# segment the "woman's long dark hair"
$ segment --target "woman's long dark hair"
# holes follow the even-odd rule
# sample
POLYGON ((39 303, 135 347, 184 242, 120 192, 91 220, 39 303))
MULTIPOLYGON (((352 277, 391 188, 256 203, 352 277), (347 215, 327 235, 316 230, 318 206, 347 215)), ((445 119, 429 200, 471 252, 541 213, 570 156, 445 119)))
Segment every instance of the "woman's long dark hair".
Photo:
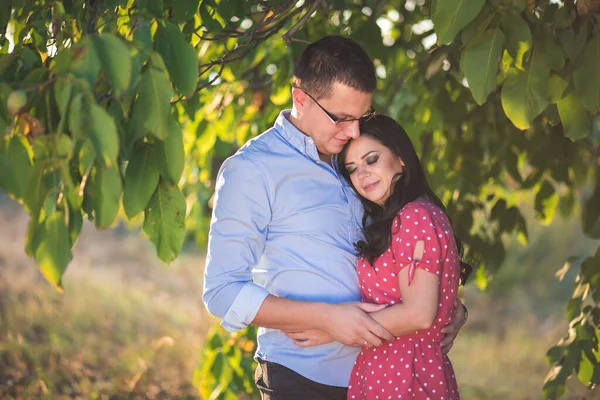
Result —
MULTIPOLYGON (((360 123, 360 134, 368 136, 378 141, 388 148, 402 160, 404 164, 403 173, 396 176, 390 196, 382 207, 370 201, 359 195, 365 211, 362 222, 365 240, 359 241, 356 245, 360 257, 366 258, 371 264, 389 248, 392 236, 392 224, 399 211, 407 204, 420 198, 424 198, 437 206, 450 218, 443 203, 430 187, 426 178, 423 168, 410 139, 402 127, 393 118, 378 114, 367 121, 360 123)), ((464 249, 461 241, 455 236, 460 263, 461 283, 464 285, 472 270, 472 266, 463 261, 464 249)), ((350 141, 344 148, 338 157, 338 167, 343 177, 351 184, 351 180, 345 166, 346 153, 350 141)))

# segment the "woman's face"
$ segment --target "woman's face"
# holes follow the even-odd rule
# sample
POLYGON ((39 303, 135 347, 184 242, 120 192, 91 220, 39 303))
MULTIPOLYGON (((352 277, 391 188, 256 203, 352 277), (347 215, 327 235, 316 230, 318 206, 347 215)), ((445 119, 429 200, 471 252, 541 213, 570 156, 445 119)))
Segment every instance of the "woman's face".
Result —
POLYGON ((381 206, 383 206, 391 193, 391 188, 397 174, 402 173, 404 168, 404 164, 398 156, 376 139, 366 135, 363 135, 351 141, 346 151, 345 166, 355 190, 364 198, 381 206))

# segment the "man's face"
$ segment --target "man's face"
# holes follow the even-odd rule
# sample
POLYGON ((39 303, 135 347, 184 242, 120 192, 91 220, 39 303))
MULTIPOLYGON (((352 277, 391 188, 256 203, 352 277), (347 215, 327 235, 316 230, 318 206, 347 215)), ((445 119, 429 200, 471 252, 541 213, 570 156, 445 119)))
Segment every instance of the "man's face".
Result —
POLYGON ((332 88, 332 93, 328 98, 313 99, 305 95, 302 113, 302 130, 313 139, 319 153, 327 158, 342 151, 345 144, 351 139, 359 136, 359 126, 358 121, 342 122, 336 125, 323 109, 341 120, 361 117, 370 110, 373 93, 364 93, 336 81, 332 88))

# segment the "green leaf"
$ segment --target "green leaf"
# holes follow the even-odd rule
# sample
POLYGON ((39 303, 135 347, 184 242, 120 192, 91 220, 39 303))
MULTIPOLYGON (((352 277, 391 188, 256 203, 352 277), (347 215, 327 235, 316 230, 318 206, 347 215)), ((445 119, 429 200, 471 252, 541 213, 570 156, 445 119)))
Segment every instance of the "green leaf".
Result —
POLYGON ((39 230, 37 234, 40 235, 39 243, 35 251, 35 260, 45 278, 59 290, 62 292, 62 277, 68 265, 72 258, 70 248, 70 242, 64 214, 61 212, 56 212, 48 217, 44 223, 43 228, 39 230))
POLYGON ((4 142, 0 146, 0 174, 0 187, 10 194, 21 200, 25 194, 31 169, 31 163, 29 153, 26 147, 25 140, 22 136, 14 136, 11 138, 6 137, 4 138, 0 137, 0 141, 4 142))
POLYGON ((549 28, 542 24, 539 28, 541 32, 539 37, 536 42, 536 48, 545 59, 550 69, 557 71, 562 70, 566 60, 565 54, 562 48, 555 38, 552 32, 549 28))
POLYGON ((173 118, 169 118, 169 136, 163 141, 159 141, 157 145, 160 163, 161 173, 164 179, 173 184, 177 184, 181 177, 185 163, 185 156, 182 132, 180 126, 173 118))
POLYGON ((58 197, 58 192, 53 190, 47 193, 44 199, 42 208, 43 210, 43 215, 46 216, 54 214, 56 210, 56 208, 58 197))
POLYGON ((89 134, 90 138, 95 147, 96 153, 103 161, 106 167, 110 167, 116 165, 119 152, 119 138, 116 126, 113 119, 104 108, 96 104, 92 104, 89 114, 90 119, 89 134))
POLYGON ((466 78, 474 98, 479 105, 484 104, 489 94, 495 90, 496 86, 496 76, 503 47, 505 37, 501 30, 498 29, 488 30, 488 31, 472 40, 462 55, 461 66, 466 78))
POLYGON ((552 400, 557 399, 563 395, 567 391, 564 384, 567 378, 570 374, 570 370, 561 365, 558 365, 553 368, 548 375, 544 384, 543 389, 543 393, 544 399, 550 399, 552 400))
POLYGON ((573 70, 573 79, 575 87, 575 92, 583 104, 590 112, 594 113, 598 112, 600 105, 600 38, 600 33, 598 33, 586 44, 580 56, 577 61, 573 70))
POLYGON ((4 36, 6 32, 7 25, 11 15, 11 0, 5 0, 1 2, 0 7, 0 36, 4 36))
POLYGON ((35 253, 39 244, 39 240, 43 234, 42 235, 38 234, 43 230, 44 226, 40 222, 38 216, 32 216, 29 221, 25 241, 25 250, 26 254, 30 257, 34 257, 35 253))
MULTIPOLYGON (((582 354, 581 359, 579 366, 578 377, 581 383, 585 385, 589 385, 593 375, 594 371, 594 365, 586 355, 582 354)), ((594 356, 594 362, 596 361, 594 356)))
POLYGON ((573 189, 569 189, 564 195, 559 198, 559 210, 563 218, 568 219, 572 215, 575 205, 576 200, 573 189))
POLYGON ((167 67, 174 85, 183 95, 190 96, 196 88, 198 73, 198 62, 195 50, 190 43, 186 41, 178 26, 168 22, 160 23, 155 37, 156 49, 161 55, 167 67))
POLYGON ((520 14, 521 13, 526 10, 527 4, 527 0, 493 0, 491 4, 498 5, 508 8, 520 14))
MULTIPOLYGON (((173 3, 173 18, 178 21, 183 22, 193 19, 198 10, 199 0, 178 0, 173 3)), ((225 6, 229 8, 229 5, 225 6)))
POLYGON ((73 94, 73 85, 70 78, 60 78, 55 82, 54 87, 54 91, 56 103, 62 118, 66 117, 71 98, 73 94))
POLYGON ((145 209, 158 185, 160 174, 156 161, 155 151, 154 147, 148 144, 142 144, 135 150, 126 170, 125 175, 123 198, 124 211, 129 218, 132 218, 145 209))
POLYGON ((92 171, 91 180, 91 196, 93 200, 93 205, 95 217, 95 224, 98 229, 103 229, 111 226, 117 215, 119 207, 119 202, 122 189, 121 174, 117 168, 108 168, 98 164, 92 171))
POLYGON ((142 46, 144 50, 148 51, 152 50, 152 32, 149 23, 145 21, 141 21, 135 30, 134 35, 134 40, 139 42, 142 46))
POLYGON ((186 205, 185 198, 177 186, 172 186, 163 181, 161 181, 150 202, 146 210, 143 230, 154 244, 157 250, 157 254, 160 259, 167 263, 172 261, 179 255, 185 236, 185 225, 186 205))
POLYGON ((48 137, 52 140, 52 146, 53 154, 58 157, 68 160, 72 159, 73 147, 73 142, 71 138, 67 135, 62 133, 50 135, 45 136, 48 137))
POLYGON ((556 103, 561 100, 564 96, 565 91, 568 86, 568 82, 566 81, 560 76, 556 74, 552 74, 550 77, 548 87, 548 97, 552 103, 556 103))
POLYGON ((48 188, 46 183, 44 174, 45 166, 44 162, 39 162, 34 164, 31 170, 27 184, 27 188, 24 197, 24 201, 27 212, 35 218, 39 216, 41 210, 43 199, 45 198, 48 188))
POLYGON ((83 38, 75 50, 75 54, 69 66, 71 72, 77 77, 86 80, 90 87, 94 87, 99 73, 101 69, 101 64, 90 36, 84 36, 83 38))
POLYGON ((432 19, 434 24, 434 28, 438 38, 438 43, 443 44, 448 44, 453 41, 458 32, 474 19, 480 11, 485 3, 485 0, 434 0, 433 7, 433 15, 432 19))
POLYGON ((134 105, 133 112, 133 124, 134 134, 133 141, 145 136, 148 131, 163 141, 168 135, 168 120, 170 113, 170 101, 172 93, 170 82, 165 74, 155 69, 151 68, 143 73, 142 78, 138 86, 138 98, 134 105))
POLYGON ((548 66, 538 52, 534 51, 531 61, 524 71, 517 74, 506 79, 502 89, 501 99, 503 108, 506 114, 516 127, 522 130, 528 129, 535 118, 545 109, 548 104, 547 91, 548 91, 549 71, 548 66))
POLYGON ((91 140, 87 139, 82 145, 79 152, 78 158, 79 162, 78 166, 78 170, 81 176, 85 176, 91 168, 96 160, 96 151, 94 146, 91 140))
POLYGON ((148 2, 148 10, 157 17, 161 17, 164 11, 164 7, 163 0, 147 0, 148 2))
POLYGON ((111 85, 114 97, 119 97, 129 86, 131 78, 131 73, 132 63, 128 48, 120 38, 110 34, 99 34, 90 36, 100 62, 103 72, 111 85))
POLYGON ((571 321, 576 318, 581 314, 582 304, 582 299, 579 297, 575 298, 571 298, 567 303, 566 310, 566 315, 567 321, 571 321))
POLYGON ((217 32, 221 31, 223 27, 216 16, 216 11, 214 7, 208 5, 206 1, 202 1, 200 8, 200 14, 203 26, 207 28, 209 32, 217 32))
POLYGON ((153 68, 159 71, 164 72, 168 75, 168 70, 165 64, 161 55, 157 52, 153 50, 149 52, 149 61, 150 61, 149 65, 153 68))
POLYGON ((127 5, 127 0, 104 0, 104 6, 108 9, 113 9, 118 6, 122 6, 123 7, 127 5))
POLYGON ((523 63, 523 58, 526 52, 531 48, 532 42, 532 36, 529 26, 525 20, 518 14, 514 11, 509 9, 503 13, 501 22, 502 30, 506 36, 506 47, 509 53, 515 60, 515 65, 521 70, 523 63))
POLYGON ((498 9, 490 3, 486 3, 483 8, 479 15, 466 26, 462 31, 460 35, 462 45, 467 45, 473 38, 478 36, 482 34, 489 26, 498 13, 498 9))
POLYGON ((559 101, 557 103, 558 111, 563 127, 565 136, 574 141, 585 138, 592 132, 592 124, 591 117, 578 98, 577 99, 572 91, 571 93, 559 101))
POLYGON ((474 282, 475 284, 479 289, 483 291, 487 288, 489 281, 489 276, 485 269, 486 268, 484 268, 480 266, 475 272, 474 282))
MULTIPOLYGON (((590 23, 584 22, 581 26, 579 31, 576 37, 570 42, 563 42, 562 44, 565 51, 568 57, 572 63, 576 63, 579 57, 582 53, 582 51, 585 46, 590 33, 591 28, 590 23)), ((567 29, 565 30, 573 32, 573 29, 567 29)), ((588 22, 592 22, 589 19, 588 22)))
POLYGON ((70 245, 72 249, 74 247, 80 234, 82 228, 83 222, 83 218, 81 210, 76 210, 70 207, 69 208, 69 227, 68 225, 70 245))
POLYGON ((540 219, 542 223, 549 223, 553 219, 556 209, 558 201, 558 197, 555 191, 554 187, 549 181, 545 180, 536 194, 534 203, 538 218, 540 219))
POLYGON ((75 138, 83 139, 87 138, 87 125, 85 120, 86 114, 83 110, 84 98, 84 93, 78 93, 73 96, 69 109, 68 116, 68 124, 69 130, 75 138))
POLYGON ((549 349, 546 354, 546 359, 547 363, 551 365, 557 362, 564 356, 565 350, 564 346, 556 345, 549 349))
POLYGON ((600 238, 600 170, 596 169, 596 179, 594 191, 586 201, 582 209, 581 220, 583 231, 586 235, 596 239, 600 238))

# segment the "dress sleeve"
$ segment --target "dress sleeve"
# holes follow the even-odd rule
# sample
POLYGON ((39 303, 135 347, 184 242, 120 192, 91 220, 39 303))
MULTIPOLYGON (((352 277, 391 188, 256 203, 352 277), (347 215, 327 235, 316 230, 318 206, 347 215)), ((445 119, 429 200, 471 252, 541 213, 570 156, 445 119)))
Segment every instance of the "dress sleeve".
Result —
POLYGON ((416 268, 421 268, 433 274, 440 275, 442 269, 443 259, 447 245, 448 226, 444 226, 440 221, 446 219, 443 211, 436 207, 412 203, 401 210, 392 225, 392 242, 391 246, 397 272, 408 266, 409 286, 412 281, 416 268))

